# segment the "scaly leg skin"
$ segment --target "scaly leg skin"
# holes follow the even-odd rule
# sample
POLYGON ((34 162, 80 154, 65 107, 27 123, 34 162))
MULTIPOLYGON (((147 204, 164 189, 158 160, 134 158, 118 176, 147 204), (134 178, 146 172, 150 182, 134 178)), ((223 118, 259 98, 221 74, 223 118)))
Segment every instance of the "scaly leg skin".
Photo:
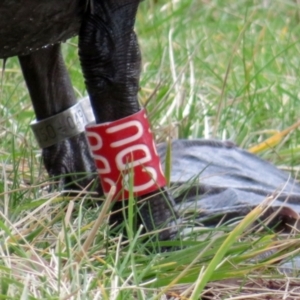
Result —
MULTIPOLYGON (((25 56, 20 56, 19 59, 25 80, 29 91, 36 115, 37 120, 42 120, 57 114, 76 104, 76 99, 71 82, 62 57, 61 52, 60 45, 58 44, 37 51, 25 56)), ((96 170, 93 158, 92 158, 84 132, 80 134, 52 146, 43 149, 42 154, 45 166, 48 172, 50 177, 55 177, 60 176, 60 180, 59 184, 61 188, 75 189, 79 190, 87 186, 90 182, 96 178, 96 170)), ((99 183, 96 191, 103 193, 99 183)))
MULTIPOLYGON (((139 47, 134 30, 135 17, 140 0, 94 0, 91 9, 85 14, 79 36, 79 54, 86 85, 90 98, 97 124, 114 121, 132 115, 140 110, 137 96, 139 87, 139 81, 141 60, 139 47)), ((162 188, 161 191, 145 195, 141 199, 149 199, 140 204, 140 215, 143 223, 148 231, 154 229, 165 228, 160 234, 160 239, 165 240, 173 238, 177 231, 177 226, 174 226, 177 218, 176 214, 173 210, 174 203, 171 195, 167 192, 166 188, 162 188)), ((122 221, 122 216, 119 215, 112 217, 111 223, 115 221, 118 223, 122 221)), ((117 202, 114 209, 120 208, 123 203, 117 202)))

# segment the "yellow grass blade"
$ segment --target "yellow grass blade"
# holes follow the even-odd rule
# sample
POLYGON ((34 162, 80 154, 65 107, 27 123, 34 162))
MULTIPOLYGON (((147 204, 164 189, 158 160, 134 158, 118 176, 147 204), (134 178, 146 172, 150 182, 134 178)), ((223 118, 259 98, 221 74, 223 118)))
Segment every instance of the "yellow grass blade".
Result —
POLYGON ((284 137, 297 128, 300 127, 300 120, 298 121, 286 129, 275 134, 261 143, 258 144, 248 149, 248 151, 254 154, 256 154, 268 149, 272 148, 280 143, 284 137))

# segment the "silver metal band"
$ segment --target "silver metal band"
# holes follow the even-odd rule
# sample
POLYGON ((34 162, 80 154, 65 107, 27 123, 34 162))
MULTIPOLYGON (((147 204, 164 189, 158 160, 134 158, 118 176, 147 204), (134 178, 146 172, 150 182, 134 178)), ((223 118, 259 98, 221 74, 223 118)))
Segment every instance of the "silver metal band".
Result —
POLYGON ((33 132, 37 140, 40 147, 45 148, 51 146, 71 137, 75 136, 85 131, 85 127, 86 125, 95 121, 94 115, 92 110, 90 102, 89 97, 85 97, 76 104, 68 109, 60 113, 43 120, 39 121, 33 121, 30 125, 33 132))

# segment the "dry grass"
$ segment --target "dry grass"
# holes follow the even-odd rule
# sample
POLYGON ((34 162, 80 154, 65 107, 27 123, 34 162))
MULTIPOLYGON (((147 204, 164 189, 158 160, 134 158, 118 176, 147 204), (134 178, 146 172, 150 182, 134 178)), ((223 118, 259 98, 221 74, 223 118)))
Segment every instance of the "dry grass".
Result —
MULTIPOLYGON (((299 254, 300 244, 298 228, 293 228, 289 234, 265 230, 261 223, 255 227, 248 227, 262 212, 255 210, 250 223, 243 221, 214 228, 207 228, 197 224, 193 229, 193 235, 169 243, 145 242, 145 238, 138 231, 129 242, 124 239, 120 231, 113 234, 107 223, 105 204, 92 208, 85 204, 89 201, 95 202, 94 197, 84 191, 71 197, 64 191, 49 192, 47 175, 40 161, 40 152, 27 125, 34 118, 26 88, 16 59, 10 59, 7 64, 1 87, 0 126, 0 257, 0 299, 11 299, 198 299, 202 293, 202 299, 300 299, 297 266, 285 275, 278 265, 299 254), (176 248, 168 253, 159 253, 158 249, 165 245, 176 248), (237 224, 246 225, 236 232, 237 224), (205 289, 200 284, 207 281, 205 289)), ((298 1, 211 1, 183 0, 149 1, 142 4, 138 18, 138 31, 143 52, 143 68, 140 97, 141 102, 147 104, 159 140, 164 140, 167 136, 183 138, 214 137, 222 139, 231 139, 246 149, 255 146, 275 133, 281 132, 298 122, 300 107, 298 96, 300 55, 298 1)), ((300 131, 294 129, 283 138, 279 138, 276 143, 263 148, 260 155, 292 172, 298 172, 300 131)), ((67 63, 78 98, 85 94, 84 87, 76 52, 76 39, 63 48, 67 63)), ((96 199, 102 203, 109 203, 104 199, 96 199)))

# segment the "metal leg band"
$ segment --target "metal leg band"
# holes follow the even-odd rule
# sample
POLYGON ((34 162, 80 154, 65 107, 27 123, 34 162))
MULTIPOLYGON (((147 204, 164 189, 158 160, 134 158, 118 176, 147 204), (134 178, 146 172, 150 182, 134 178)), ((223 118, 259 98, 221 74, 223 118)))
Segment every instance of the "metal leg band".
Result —
POLYGON ((89 97, 86 97, 73 106, 66 110, 60 113, 43 120, 39 121, 33 121, 30 125, 33 132, 39 144, 40 148, 45 148, 56 144, 64 140, 68 139, 81 133, 85 131, 85 127, 86 125, 94 122, 95 120, 92 109, 90 103, 89 97))

